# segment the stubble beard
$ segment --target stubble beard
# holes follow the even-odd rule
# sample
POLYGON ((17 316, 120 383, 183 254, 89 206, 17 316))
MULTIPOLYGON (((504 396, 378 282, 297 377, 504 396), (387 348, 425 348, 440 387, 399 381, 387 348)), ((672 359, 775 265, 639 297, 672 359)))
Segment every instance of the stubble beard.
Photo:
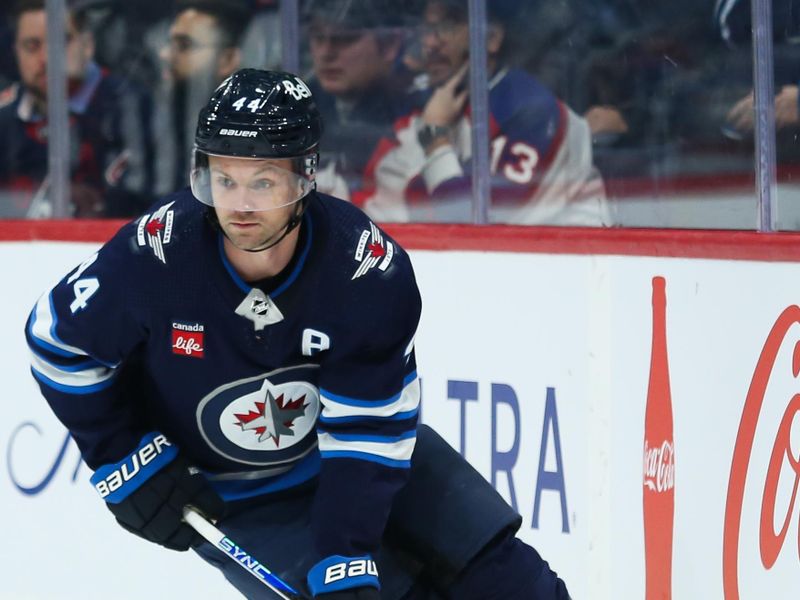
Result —
POLYGON ((236 248, 244 251, 253 252, 264 250, 271 246, 281 235, 285 229, 285 225, 276 230, 266 229, 263 224, 259 224, 259 230, 250 234, 234 233, 231 227, 225 229, 226 236, 236 248))

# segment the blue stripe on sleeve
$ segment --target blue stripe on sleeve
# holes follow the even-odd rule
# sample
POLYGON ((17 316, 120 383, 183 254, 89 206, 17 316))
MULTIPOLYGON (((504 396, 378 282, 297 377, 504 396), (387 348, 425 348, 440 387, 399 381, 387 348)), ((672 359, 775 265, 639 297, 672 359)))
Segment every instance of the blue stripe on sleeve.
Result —
POLYGON ((70 364, 66 363, 54 363, 52 359, 42 354, 34 348, 30 346, 30 350, 39 358, 43 361, 51 365, 58 370, 66 372, 77 372, 99 367, 113 368, 92 358, 76 355, 75 358, 81 358, 85 359, 70 364))
POLYGON ((340 404, 359 407, 372 407, 385 406, 391 404, 399 399, 406 388, 411 383, 417 378, 416 370, 410 373, 404 378, 402 387, 400 391, 387 399, 373 400, 367 400, 349 397, 337 394, 325 389, 320 388, 320 394, 340 404))
POLYGON ((415 417, 419 411, 418 407, 413 410, 402 412, 386 417, 355 416, 337 417, 326 417, 321 415, 318 420, 322 423, 334 424, 347 423, 369 422, 392 421, 396 421, 408 419, 415 417))
POLYGON ((58 383, 54 381, 32 368, 31 372, 36 379, 44 385, 63 393, 73 395, 84 395, 93 393, 104 390, 112 385, 116 379, 115 375, 106 380, 99 383, 88 386, 70 386, 58 383))

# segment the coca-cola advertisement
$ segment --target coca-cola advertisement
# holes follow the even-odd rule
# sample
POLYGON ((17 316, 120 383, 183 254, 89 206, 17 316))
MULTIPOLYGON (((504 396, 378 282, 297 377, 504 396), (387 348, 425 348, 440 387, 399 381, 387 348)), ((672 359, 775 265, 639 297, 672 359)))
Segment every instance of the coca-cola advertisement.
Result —
POLYGON ((666 331, 666 283, 664 277, 654 277, 652 283, 653 293, 652 297, 653 317, 651 360, 645 419, 643 491, 646 579, 646 600, 670 600, 672 596, 672 573, 673 529, 675 505, 675 452, 666 331))
POLYGON ((797 338, 800 325, 800 307, 793 305, 783 311, 768 334, 754 370, 742 413, 730 466, 730 475, 726 498, 723 545, 723 579, 725 600, 743 600, 755 597, 749 591, 755 587, 762 590, 767 598, 800 597, 800 525, 797 518, 800 504, 800 394, 782 397, 780 384, 791 381, 795 390, 800 370, 800 343, 797 338), (788 589, 783 581, 792 579, 795 584, 788 589))

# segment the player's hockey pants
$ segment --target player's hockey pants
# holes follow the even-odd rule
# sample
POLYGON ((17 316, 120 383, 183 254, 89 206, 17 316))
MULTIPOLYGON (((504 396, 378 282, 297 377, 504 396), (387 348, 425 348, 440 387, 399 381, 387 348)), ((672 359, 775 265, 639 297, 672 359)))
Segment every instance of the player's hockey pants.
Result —
MULTIPOLYGON (((419 427, 408 483, 397 495, 393 503, 382 547, 375 557, 380 575, 382 600, 568 600, 564 585, 535 550, 515 538, 521 519, 483 477, 434 431, 425 425, 419 427)), ((221 521, 219 527, 269 569, 296 588, 306 591, 305 576, 314 562, 310 521, 313 488, 303 492, 250 502, 221 521)), ((196 550, 204 559, 220 569, 228 580, 249 599, 272 598, 271 593, 246 571, 206 542, 196 550)))

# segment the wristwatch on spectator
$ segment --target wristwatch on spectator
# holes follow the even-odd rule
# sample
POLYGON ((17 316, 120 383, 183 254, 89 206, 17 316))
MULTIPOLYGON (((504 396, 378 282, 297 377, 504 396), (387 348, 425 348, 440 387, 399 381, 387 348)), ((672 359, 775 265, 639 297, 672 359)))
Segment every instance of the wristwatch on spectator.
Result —
POLYGON ((447 126, 436 125, 425 123, 423 123, 417 133, 417 139, 422 148, 427 150, 435 141, 444 138, 449 138, 451 132, 451 128, 447 126))

